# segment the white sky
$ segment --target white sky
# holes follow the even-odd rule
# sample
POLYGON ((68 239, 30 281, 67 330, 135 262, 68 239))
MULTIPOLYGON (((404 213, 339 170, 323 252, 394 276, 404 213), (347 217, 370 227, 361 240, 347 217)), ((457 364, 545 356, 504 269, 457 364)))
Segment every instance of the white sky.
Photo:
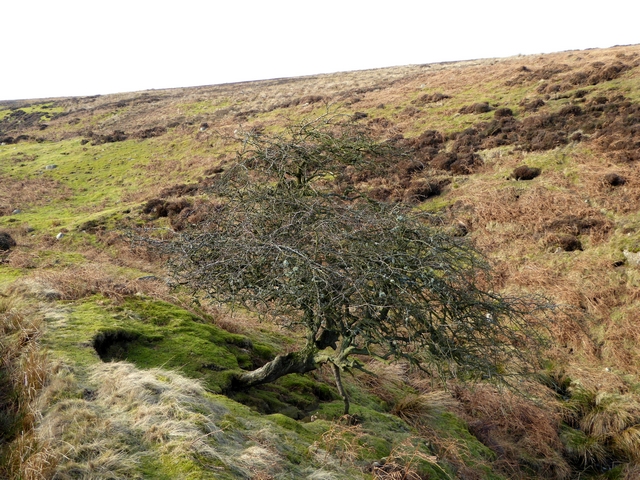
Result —
POLYGON ((336 0, 311 1, 299 0, 154 0, 1 0, 0 16, 0 100, 101 94, 157 88, 181 87, 365 69, 401 65, 542 53, 640 43, 640 2, 636 0, 537 0, 526 2, 515 0, 396 0, 392 1, 336 0))

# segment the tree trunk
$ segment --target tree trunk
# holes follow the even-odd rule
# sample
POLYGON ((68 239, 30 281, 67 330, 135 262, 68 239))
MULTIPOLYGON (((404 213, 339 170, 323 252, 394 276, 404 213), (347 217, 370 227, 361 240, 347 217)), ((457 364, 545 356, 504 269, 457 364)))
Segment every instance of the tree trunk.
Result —
POLYGON ((284 355, 279 355, 271 361, 256 370, 236 375, 232 380, 231 387, 234 390, 244 389, 263 384, 272 382, 285 375, 292 373, 305 373, 317 369, 320 363, 324 363, 327 360, 319 360, 316 356, 317 350, 311 348, 307 348, 299 352, 294 352, 284 355))
POLYGON ((341 380, 340 368, 332 362, 331 365, 338 392, 342 398, 344 402, 344 415, 349 415, 350 404, 348 395, 345 390, 341 380))

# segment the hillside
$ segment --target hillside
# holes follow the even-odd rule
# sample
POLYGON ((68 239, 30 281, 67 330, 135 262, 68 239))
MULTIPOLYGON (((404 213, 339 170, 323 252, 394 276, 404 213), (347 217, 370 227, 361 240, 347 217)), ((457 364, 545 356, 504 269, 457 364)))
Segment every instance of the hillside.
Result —
POLYGON ((581 478, 632 479, 640 477, 640 188, 640 45, 605 49, 404 67, 222 85, 98 96, 0 102, 0 420, 1 478, 184 479, 214 478, 407 479, 568 479, 581 478), (193 298, 173 283, 165 268, 166 258, 131 241, 133 228, 179 231, 212 208, 208 187, 235 162, 238 131, 278 132, 287 124, 327 113, 347 115, 377 138, 400 145, 412 155, 385 170, 347 179, 377 200, 406 203, 429 214, 444 231, 472 242, 492 263, 503 292, 544 294, 557 305, 540 374, 523 380, 517 392, 488 385, 442 384, 401 364, 367 363, 374 375, 355 373, 345 378, 355 420, 341 418, 342 402, 327 370, 284 377, 273 384, 225 396, 223 386, 232 372, 261 365, 279 352, 291 350, 301 338, 244 310, 193 298))

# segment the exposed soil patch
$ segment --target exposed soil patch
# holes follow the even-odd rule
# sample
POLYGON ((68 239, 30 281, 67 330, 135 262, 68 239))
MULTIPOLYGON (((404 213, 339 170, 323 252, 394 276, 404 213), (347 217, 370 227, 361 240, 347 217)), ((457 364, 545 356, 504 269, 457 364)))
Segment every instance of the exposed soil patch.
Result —
POLYGON ((122 330, 100 332, 93 340, 93 347, 100 358, 103 362, 126 360, 129 348, 132 343, 137 341, 141 338, 139 333, 122 330))
POLYGON ((581 217, 574 215, 566 215, 549 222, 545 227, 550 230, 558 232, 570 234, 575 236, 583 234, 587 234, 597 230, 604 234, 605 234, 611 230, 613 226, 609 220, 603 218, 589 217, 581 217))
POLYGON ((0 120, 0 142, 7 144, 17 143, 18 141, 26 139, 24 135, 20 135, 20 132, 31 129, 36 126, 40 127, 43 115, 43 112, 40 111, 28 113, 21 109, 16 109, 0 120))
POLYGON ((148 214, 155 218, 166 217, 171 217, 178 214, 183 210, 191 206, 191 202, 183 198, 173 201, 169 201, 156 198, 148 201, 143 208, 143 213, 148 214))
POLYGON ((180 231, 189 226, 192 226, 206 221, 216 209, 221 208, 220 205, 210 202, 204 201, 202 202, 196 202, 194 205, 182 210, 177 214, 170 217, 170 223, 172 228, 176 231, 180 231))
POLYGON ((204 172, 205 175, 210 176, 218 174, 224 172, 224 167, 220 166, 215 166, 217 167, 212 167, 208 169, 204 172))
POLYGON ((607 65, 602 62, 594 62, 588 70, 574 74, 569 78, 569 82, 573 85, 595 85, 606 81, 610 81, 615 79, 631 68, 630 66, 619 62, 607 65))
POLYGON ((604 176, 603 181, 606 185, 613 186, 620 186, 625 184, 626 183, 626 179, 622 176, 616 173, 609 173, 604 176))
POLYGON ((546 93, 548 94, 564 92, 579 86, 591 86, 616 79, 625 72, 634 67, 617 61, 608 65, 602 62, 594 62, 591 66, 584 70, 580 71, 564 76, 553 82, 541 84, 537 90, 540 93, 546 93))
POLYGON ((142 213, 148 215, 153 219, 168 217, 173 230, 180 231, 190 225, 194 225, 205 221, 216 209, 220 208, 220 204, 199 198, 189 200, 182 197, 195 197, 210 188, 215 181, 216 175, 224 171, 224 167, 218 166, 207 170, 206 174, 211 176, 200 179, 199 183, 185 184, 178 184, 165 188, 160 192, 159 197, 148 200, 142 208, 142 213))
POLYGON ((461 108, 459 111, 460 114, 478 114, 490 112, 492 108, 488 103, 484 102, 475 103, 461 108))
POLYGON ((193 183, 195 184, 179 184, 163 189, 160 193, 160 198, 176 197, 180 197, 189 195, 193 195, 197 194, 200 189, 200 184, 193 183))
POLYGON ((525 112, 535 112, 537 111, 546 104, 544 100, 540 98, 533 99, 525 99, 521 101, 520 105, 525 112))
POLYGON ((442 191, 443 183, 435 180, 420 179, 410 183, 408 187, 404 189, 402 200, 407 203, 419 203, 424 201, 431 197, 439 195, 442 191))
POLYGON ((168 130, 164 127, 158 126, 156 127, 140 130, 136 132, 131 135, 133 138, 144 139, 152 138, 160 136, 164 134, 168 130))
POLYGON ((530 180, 537 177, 542 173, 540 168, 531 167, 523 165, 514 169, 510 177, 516 180, 530 180))
POLYGON ((94 233, 106 230, 106 219, 103 218, 99 219, 94 219, 86 221, 82 223, 77 227, 77 231, 83 232, 94 233))
POLYGON ((27 135, 19 135, 15 137, 11 136, 5 136, 0 133, 0 145, 4 144, 5 145, 16 144, 22 141, 27 141, 31 139, 31 137, 27 135))
MULTIPOLYGON (((459 174, 473 173, 483 163, 476 154, 480 150, 509 145, 526 152, 550 150, 574 142, 589 141, 605 155, 617 162, 630 162, 640 159, 640 105, 629 101, 620 94, 610 98, 599 96, 588 101, 583 106, 572 104, 566 105, 556 112, 528 116, 521 120, 508 108, 496 109, 493 120, 486 122, 479 122, 471 128, 447 135, 431 130, 423 132, 419 137, 404 141, 416 159, 437 169, 459 174), (450 139, 454 142, 444 149, 450 139)), ((525 111, 534 111, 546 104, 542 99, 526 101, 522 106, 525 111)), ((470 114, 484 108, 475 104, 461 109, 470 114)))
POLYGON ((550 235, 545 239, 546 246, 556 250, 560 249, 560 250, 568 252, 577 251, 582 251, 583 249, 582 243, 580 241, 576 236, 570 235, 563 234, 559 235, 550 235))
POLYGON ((513 115, 513 111, 509 108, 505 107, 501 107, 501 108, 496 109, 494 113, 494 118, 498 119, 499 118, 508 117, 512 117, 513 115))
POLYGON ((13 247, 17 245, 15 241, 12 237, 8 232, 0 231, 0 251, 7 251, 13 247))
POLYGON ((321 102, 328 102, 330 99, 322 95, 306 95, 301 97, 295 98, 275 105, 268 110, 271 111, 276 109, 289 108, 299 106, 310 105, 321 102))
POLYGON ((613 80, 617 78, 633 66, 618 61, 608 64, 601 62, 595 62, 585 69, 578 71, 572 71, 571 67, 565 64, 549 64, 537 70, 533 70, 526 67, 522 67, 517 72, 515 76, 505 82, 506 86, 513 86, 544 81, 537 89, 539 93, 557 93, 572 89, 578 86, 583 86, 596 85, 604 82, 613 80))
POLYGON ((423 162, 412 158, 412 159, 401 161, 394 166, 400 177, 407 178, 424 170, 427 165, 423 162))
MULTIPOLYGON (((163 96, 151 95, 145 91, 129 98, 116 100, 117 101, 108 101, 100 104, 98 108, 99 110, 108 111, 120 110, 141 105, 151 104, 161 102, 167 98, 163 96)), ((97 100, 110 98, 110 96, 102 96, 99 95, 95 96, 71 98, 71 101, 76 100, 84 103, 95 102, 97 100)))
POLYGON ((115 130, 110 134, 100 134, 92 132, 88 132, 89 140, 85 143, 91 142, 91 145, 99 145, 107 143, 112 143, 119 142, 127 140, 128 136, 124 131, 119 130, 115 130))
POLYGON ((411 102, 414 105, 419 106, 424 106, 428 104, 440 102, 452 97, 449 95, 438 92, 430 94, 425 94, 416 99, 411 102))
POLYGON ((515 76, 505 82, 505 85, 509 86, 513 86, 537 82, 541 80, 549 80, 565 72, 571 71, 571 67, 565 64, 560 64, 552 63, 545 65, 539 69, 531 69, 527 66, 523 66, 518 69, 515 76))
POLYGON ((417 137, 406 141, 400 141, 410 149, 417 161, 429 162, 444 146, 446 139, 443 134, 434 130, 426 130, 417 137))

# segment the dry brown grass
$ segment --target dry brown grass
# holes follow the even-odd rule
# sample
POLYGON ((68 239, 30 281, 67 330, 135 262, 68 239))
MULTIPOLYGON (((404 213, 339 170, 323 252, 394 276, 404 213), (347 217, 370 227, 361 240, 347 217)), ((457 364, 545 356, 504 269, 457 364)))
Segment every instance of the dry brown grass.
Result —
POLYGON ((628 281, 613 268, 611 259, 581 253, 567 262, 562 259, 557 262, 528 261, 520 265, 510 265, 505 276, 510 287, 545 292, 560 305, 554 322, 548 324, 552 335, 554 351, 562 356, 563 362, 589 364, 596 368, 610 367, 631 373, 638 373, 637 354, 632 345, 636 345, 640 338, 635 322, 635 315, 639 294, 637 284, 628 281))
MULTIPOLYGON (((70 195, 70 190, 62 184, 53 180, 48 178, 26 179, 18 179, 8 176, 0 175, 0 185, 2 185, 2 189, 0 189, 0 216, 5 215, 9 215, 16 209, 24 211, 31 207, 41 206, 51 200, 55 200, 59 201, 66 198, 70 195)), ((23 156, 16 156, 15 161, 19 162, 23 156)))
MULTIPOLYGON (((630 265, 620 269, 622 254, 620 247, 625 241, 623 235, 634 235, 637 230, 633 215, 640 196, 637 167, 634 163, 614 164, 581 145, 546 153, 544 159, 548 165, 539 177, 529 182, 518 182, 498 177, 463 180, 458 189, 449 193, 452 201, 456 201, 450 211, 450 223, 462 222, 470 231, 475 245, 494 259, 500 287, 515 291, 542 292, 561 306, 555 321, 549 325, 553 342, 550 356, 580 372, 587 363, 600 372, 606 367, 638 375, 637 353, 633 347, 640 339, 634 324, 639 294, 634 267, 630 265), (579 241, 584 251, 565 251, 564 238, 579 241), (612 185, 606 181, 606 175, 614 172, 625 180, 623 184, 612 185)), ((507 172, 530 156, 519 152, 488 151, 484 175, 507 172)))
MULTIPOLYGON (((488 468, 488 461, 473 455, 468 444, 455 434, 447 435, 432 426, 438 423, 438 419, 447 412, 455 412, 456 416, 465 417, 465 410, 459 399, 452 397, 452 392, 428 388, 420 393, 408 394, 404 391, 401 396, 397 396, 390 412, 403 419, 417 432, 417 437, 395 447, 384 465, 374 470, 375 477, 384 479, 421 478, 416 469, 418 463, 425 462, 432 464, 436 469, 441 469, 437 462, 442 460, 453 466, 459 478, 480 479, 482 475, 478 467, 480 463, 488 468), (412 443, 413 439, 426 444, 435 455, 427 454, 412 443), (473 457, 474 467, 469 467, 469 460, 473 457)), ((423 375, 411 374, 410 379, 411 384, 415 386, 428 383, 423 375)))
MULTIPOLYGON (((0 332, 3 338, 2 349, 2 365, 9 374, 8 376, 16 394, 20 401, 19 408, 32 402, 47 381, 48 369, 46 357, 40 350, 39 342, 43 326, 43 321, 41 317, 30 312, 22 313, 12 302, 12 297, 0 298, 0 313, 1 317, 0 332)), ((34 414, 28 414, 26 418, 28 426, 33 426, 34 414)))
POLYGON ((535 185, 528 188, 521 187, 516 181, 504 187, 502 180, 493 184, 489 181, 483 181, 465 190, 460 209, 464 212, 470 212, 471 222, 476 230, 485 230, 484 234, 475 236, 479 246, 485 251, 505 250, 509 244, 517 243, 523 249, 534 247, 549 232, 586 235, 594 246, 606 240, 612 229, 612 222, 597 208, 586 205, 582 194, 568 189, 558 190, 547 185, 535 185))
POLYGON ((119 302, 127 296, 142 294, 157 298, 164 298, 168 296, 169 288, 164 282, 156 278, 142 280, 138 279, 128 280, 116 274, 107 271, 106 265, 89 263, 79 266, 74 266, 59 270, 42 270, 31 280, 22 281, 17 283, 14 289, 19 289, 25 282, 34 281, 44 287, 51 299, 70 300, 78 300, 92 295, 99 294, 119 302))
MULTIPOLYGON (((456 97, 467 96, 467 104, 487 99, 477 98, 469 86, 496 85, 530 85, 533 90, 541 79, 550 78, 543 73, 551 71, 560 82, 578 72, 588 70, 595 61, 611 64, 621 61, 631 66, 637 61, 637 46, 607 49, 499 59, 485 59, 451 63, 408 66, 310 76, 305 77, 155 91, 124 93, 88 99, 56 99, 56 104, 69 110, 70 115, 49 121, 49 129, 37 131, 37 126, 27 132, 49 140, 68 138, 79 134, 69 123, 70 118, 86 120, 95 134, 110 134, 119 129, 135 137, 136 132, 155 127, 174 126, 164 135, 168 137, 182 133, 193 135, 196 142, 208 142, 211 131, 235 127, 239 124, 253 121, 255 116, 260 115, 262 124, 278 124, 276 114, 297 116, 321 109, 326 104, 344 104, 348 111, 366 110, 380 107, 381 111, 405 104, 420 93, 438 92, 456 97), (206 132, 198 132, 198 127, 204 121, 211 126, 206 132), (109 114, 118 108, 118 116, 109 114), (522 72, 523 65, 529 72, 522 72)), ((402 131, 412 130, 416 121, 439 104, 435 103, 413 108, 413 115, 400 111, 392 113, 394 127, 402 131)), ((450 116, 457 112, 459 105, 444 114, 450 116)), ((491 97, 490 91, 480 91, 480 95, 491 97)), ((87 129, 80 124, 74 128, 80 131, 87 129)))
MULTIPOLYGON (((473 388, 455 388, 456 397, 460 402, 468 420, 471 432, 498 455, 495 465, 513 478, 518 478, 522 473, 522 467, 534 470, 541 478, 556 479, 564 479, 569 477, 571 469, 562 456, 563 447, 558 434, 558 430, 562 419, 561 410, 547 394, 544 404, 538 405, 522 396, 506 390, 501 390, 488 386, 478 386, 473 388)), ((546 392, 538 389, 542 394, 546 392)))
POLYGON ((382 464, 373 465, 372 470, 375 479, 380 480, 421 480, 428 478, 418 473, 420 463, 429 463, 448 477, 448 475, 438 464, 438 457, 434 455, 429 455, 420 450, 419 445, 421 440, 417 439, 407 439, 399 445, 395 446, 382 464))
POLYGON ((351 463, 363 454, 364 451, 370 448, 362 441, 365 434, 362 426, 352 424, 352 417, 348 415, 344 416, 333 422, 328 430, 322 434, 321 438, 309 447, 309 451, 324 463, 338 459, 340 465, 346 462, 351 463))
POLYGON ((129 364, 119 363, 97 364, 85 388, 84 399, 71 399, 58 401, 43 419, 39 431, 40 436, 49 442, 61 458, 56 471, 56 478, 64 479, 79 478, 128 478, 138 470, 141 452, 153 445, 166 454, 170 454, 177 461, 199 455, 203 458, 219 459, 219 453, 207 443, 208 437, 218 435, 220 431, 214 423, 213 418, 197 412, 223 413, 224 410, 207 400, 202 387, 195 381, 186 379, 174 373, 157 370, 139 371, 129 364))
POLYGON ((614 163, 595 158, 592 152, 579 152, 571 159, 580 167, 580 186, 593 204, 610 212, 621 215, 635 212, 640 198, 640 166, 636 163, 614 163), (610 173, 615 173, 624 178, 624 184, 615 186, 608 184, 605 178, 610 173))
POLYGON ((41 415, 39 396, 48 383, 53 371, 48 358, 41 348, 39 342, 43 326, 42 318, 19 303, 15 297, 0 297, 0 367, 3 379, 1 399, 5 421, 12 420, 14 436, 9 432, 3 432, 1 445, 3 461, 0 467, 0 475, 6 475, 6 478, 21 478, 31 480, 43 480, 49 478, 57 463, 57 455, 52 451, 48 442, 40 439, 35 431, 41 415))
POLYGON ((441 391, 430 391, 418 394, 409 394, 399 399, 391 409, 391 413, 401 418, 411 425, 417 428, 422 427, 436 416, 444 411, 457 409, 458 403, 449 392, 441 391))
POLYGON ((391 405, 396 401, 399 392, 399 388, 407 383, 408 366, 399 362, 395 363, 383 363, 379 361, 370 359, 364 363, 364 368, 367 373, 356 374, 354 377, 357 383, 364 387, 370 392, 379 398, 391 405))

